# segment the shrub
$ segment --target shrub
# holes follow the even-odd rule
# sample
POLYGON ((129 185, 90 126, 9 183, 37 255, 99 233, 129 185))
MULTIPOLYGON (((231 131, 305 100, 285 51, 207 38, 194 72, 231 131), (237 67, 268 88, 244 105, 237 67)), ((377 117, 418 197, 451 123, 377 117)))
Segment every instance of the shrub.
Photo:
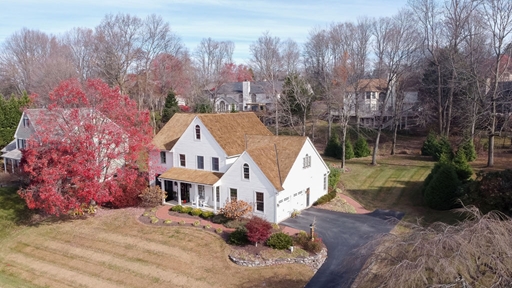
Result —
POLYGON ((143 216, 147 217, 150 216, 151 213, 149 212, 145 212, 144 211, 143 216))
POLYGON ((472 161, 476 160, 477 156, 475 147, 473 141, 470 139, 466 139, 459 148, 460 151, 461 149, 464 153, 468 162, 472 162, 472 161))
POLYGON ((195 227, 196 227, 200 225, 200 221, 198 220, 195 221, 191 224, 195 227))
POLYGON ((228 240, 230 244, 237 245, 244 245, 248 243, 247 233, 247 229, 243 226, 239 226, 241 227, 237 227, 236 230, 231 233, 228 240))
POLYGON ((354 146, 353 151, 354 149, 354 155, 356 158, 365 157, 371 155, 371 151, 365 138, 360 136, 355 143, 354 146))
POLYGON ((322 250, 323 246, 323 242, 322 242, 321 238, 315 237, 315 239, 311 241, 311 240, 305 243, 305 244, 303 247, 303 249, 309 252, 314 253, 318 253, 322 250))
POLYGON ((268 239, 266 243, 267 245, 268 246, 274 249, 281 249, 279 250, 287 249, 294 244, 293 243, 292 237, 287 234, 282 232, 277 232, 279 233, 272 234, 268 239))
POLYGON ((307 232, 303 231, 298 232, 293 239, 294 243, 299 246, 304 247, 305 243, 309 241, 310 241, 310 237, 307 232))
POLYGON ((257 247, 257 244, 266 241, 270 235, 272 230, 272 224, 267 221, 259 217, 254 217, 246 224, 245 228, 247 229, 247 236, 248 240, 255 244, 257 247))
POLYGON ((210 229, 211 227, 211 225, 209 224, 207 224, 203 227, 206 229, 210 229))
POLYGON ((231 219, 237 219, 244 216, 250 212, 252 211, 252 206, 246 202, 242 200, 238 200, 234 201, 228 201, 224 207, 220 209, 220 213, 224 215, 226 218, 231 219))
POLYGON ((223 224, 229 221, 228 217, 227 219, 223 214, 216 214, 218 215, 214 215, 211 219, 212 222, 218 224, 223 224))
POLYGON ((165 193, 161 189, 159 186, 151 186, 144 189, 141 194, 137 195, 141 200, 141 206, 146 207, 154 207, 162 204, 162 202, 164 198, 165 193))
POLYGON ((154 224, 158 223, 159 219, 157 217, 153 216, 151 216, 150 219, 151 219, 151 223, 154 224))
POLYGON ((214 215, 215 214, 211 211, 202 211, 202 212, 200 216, 204 219, 208 219, 213 217, 214 215))
POLYGON ((185 221, 184 220, 180 220, 178 223, 181 225, 184 225, 185 223, 185 221))
POLYGON ((341 170, 336 168, 332 166, 329 166, 330 172, 328 178, 328 185, 330 189, 335 189, 340 180, 341 174, 341 170))
POLYGON ((291 214, 291 218, 295 218, 299 216, 301 213, 300 211, 295 209, 291 214))
POLYGON ((341 159, 342 155, 342 148, 337 134, 336 133, 332 133, 332 135, 329 140, 325 148, 324 152, 324 156, 328 157, 332 157, 337 159, 341 159))
POLYGON ((216 230, 215 230, 217 234, 221 234, 223 232, 222 228, 216 228, 216 230))
POLYGON ((164 224, 172 224, 173 221, 171 220, 166 220, 165 219, 164 224))
POLYGON ((427 205, 431 208, 437 210, 446 210, 450 209, 454 206, 457 190, 460 184, 455 169, 453 165, 446 164, 442 164, 438 171, 433 176, 425 189, 425 193, 424 198, 427 205))
POLYGON ((446 137, 441 137, 439 141, 436 149, 434 153, 433 158, 435 161, 439 161, 442 157, 443 155, 447 157, 447 159, 452 160, 453 158, 453 151, 451 147, 451 145, 449 141, 446 137))
POLYGON ((349 160, 355 157, 355 154, 354 149, 352 145, 351 141, 349 141, 348 136, 345 143, 346 148, 345 157, 346 160, 349 160))
POLYGON ((185 208, 184 206, 180 212, 181 213, 187 214, 191 213, 191 212, 193 209, 193 207, 187 206, 185 208))
POLYGON ((172 211, 181 213, 182 209, 183 211, 183 206, 179 205, 174 205, 176 206, 172 206, 170 210, 172 211))
POLYGON ((432 131, 428 134, 428 135, 426 139, 423 143, 423 145, 421 149, 421 155, 426 156, 434 156, 438 148, 438 142, 436 134, 432 131))
POLYGON ((336 194, 336 190, 331 190, 330 192, 325 195, 321 196, 318 200, 313 203, 314 207, 315 206, 327 203, 329 202, 336 197, 337 193, 336 194))
POLYGON ((454 166, 459 180, 463 182, 468 180, 473 174, 473 170, 466 160, 465 151, 459 149, 456 154, 454 158, 453 163, 454 166))
POLYGON ((197 216, 201 215, 203 211, 202 210, 198 208, 195 208, 191 210, 190 214, 193 216, 197 216))
POLYGON ((475 204, 484 212, 487 212, 493 210, 497 210, 510 215, 512 214, 512 170, 508 169, 507 170, 494 172, 490 172, 483 174, 479 174, 477 180, 477 199, 475 204))
POLYGON ((230 220, 223 224, 226 228, 236 229, 240 227, 244 227, 248 222, 248 220, 246 219, 237 219, 233 220, 230 220))

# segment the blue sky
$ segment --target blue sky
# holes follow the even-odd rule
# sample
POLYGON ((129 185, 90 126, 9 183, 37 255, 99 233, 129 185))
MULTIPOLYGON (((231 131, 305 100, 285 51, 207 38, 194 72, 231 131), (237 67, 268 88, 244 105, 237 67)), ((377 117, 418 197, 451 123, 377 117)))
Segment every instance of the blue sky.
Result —
POLYGON ((306 41, 309 31, 315 28, 324 28, 333 23, 348 21, 354 21, 361 16, 376 17, 393 15, 401 8, 406 6, 407 0, 321 0, 314 1, 266 0, 239 1, 231 0, 148 0, 144 1, 126 0, 88 0, 0 0, 0 44, 13 33, 24 27, 58 35, 75 27, 95 28, 106 14, 128 13, 143 18, 150 14, 160 15, 170 24, 174 32, 179 35, 186 46, 193 51, 202 38, 210 37, 216 40, 232 40, 235 44, 234 60, 238 63, 245 63, 249 56, 249 45, 267 30, 273 35, 285 39, 290 38, 301 44, 306 41))

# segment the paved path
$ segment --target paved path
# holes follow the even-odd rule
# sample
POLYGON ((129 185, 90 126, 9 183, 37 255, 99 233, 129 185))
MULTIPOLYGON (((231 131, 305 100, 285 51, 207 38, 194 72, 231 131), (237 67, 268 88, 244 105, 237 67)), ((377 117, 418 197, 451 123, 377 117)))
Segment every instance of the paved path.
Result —
POLYGON ((299 217, 285 220, 282 224, 301 230, 309 231, 310 224, 314 221, 316 222, 316 231, 322 239, 328 250, 328 258, 305 287, 350 287, 367 258, 359 256, 356 249, 369 242, 376 236, 380 234, 389 232, 395 225, 396 221, 391 220, 396 218, 400 219, 403 217, 403 213, 386 210, 377 210, 373 212, 365 214, 354 214, 331 211, 313 207, 303 211, 299 217))
POLYGON ((356 212, 356 214, 366 214, 372 212, 368 210, 367 210, 359 203, 350 197, 344 194, 338 193, 339 196, 343 199, 350 205, 355 208, 356 212))

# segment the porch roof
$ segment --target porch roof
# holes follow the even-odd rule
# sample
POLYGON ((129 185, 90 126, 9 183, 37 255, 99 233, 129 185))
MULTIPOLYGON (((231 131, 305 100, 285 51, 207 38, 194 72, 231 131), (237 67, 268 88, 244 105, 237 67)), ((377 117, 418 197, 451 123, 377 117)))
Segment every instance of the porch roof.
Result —
POLYGON ((15 149, 1 155, 1 157, 6 158, 17 160, 21 160, 22 154, 20 150, 16 149, 15 149))
POLYGON ((213 185, 225 174, 222 173, 207 171, 190 169, 184 168, 174 167, 169 169, 158 177, 160 178, 178 181, 189 182, 208 185, 213 185))

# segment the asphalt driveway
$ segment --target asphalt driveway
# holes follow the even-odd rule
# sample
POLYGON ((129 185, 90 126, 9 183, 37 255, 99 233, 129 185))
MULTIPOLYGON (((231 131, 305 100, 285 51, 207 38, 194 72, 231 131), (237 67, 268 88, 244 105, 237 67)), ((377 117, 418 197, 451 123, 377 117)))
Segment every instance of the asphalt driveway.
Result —
POLYGON ((324 263, 306 286, 307 287, 350 287, 366 259, 361 258, 355 249, 367 243, 377 235, 389 232, 394 226, 396 222, 395 218, 402 219, 403 213, 394 211, 378 210, 368 214, 351 214, 331 211, 312 207, 306 210, 302 211, 300 216, 295 218, 291 218, 280 223, 291 227, 309 232, 309 226, 316 218, 316 226, 315 230, 322 239, 328 250, 328 257, 324 263))

